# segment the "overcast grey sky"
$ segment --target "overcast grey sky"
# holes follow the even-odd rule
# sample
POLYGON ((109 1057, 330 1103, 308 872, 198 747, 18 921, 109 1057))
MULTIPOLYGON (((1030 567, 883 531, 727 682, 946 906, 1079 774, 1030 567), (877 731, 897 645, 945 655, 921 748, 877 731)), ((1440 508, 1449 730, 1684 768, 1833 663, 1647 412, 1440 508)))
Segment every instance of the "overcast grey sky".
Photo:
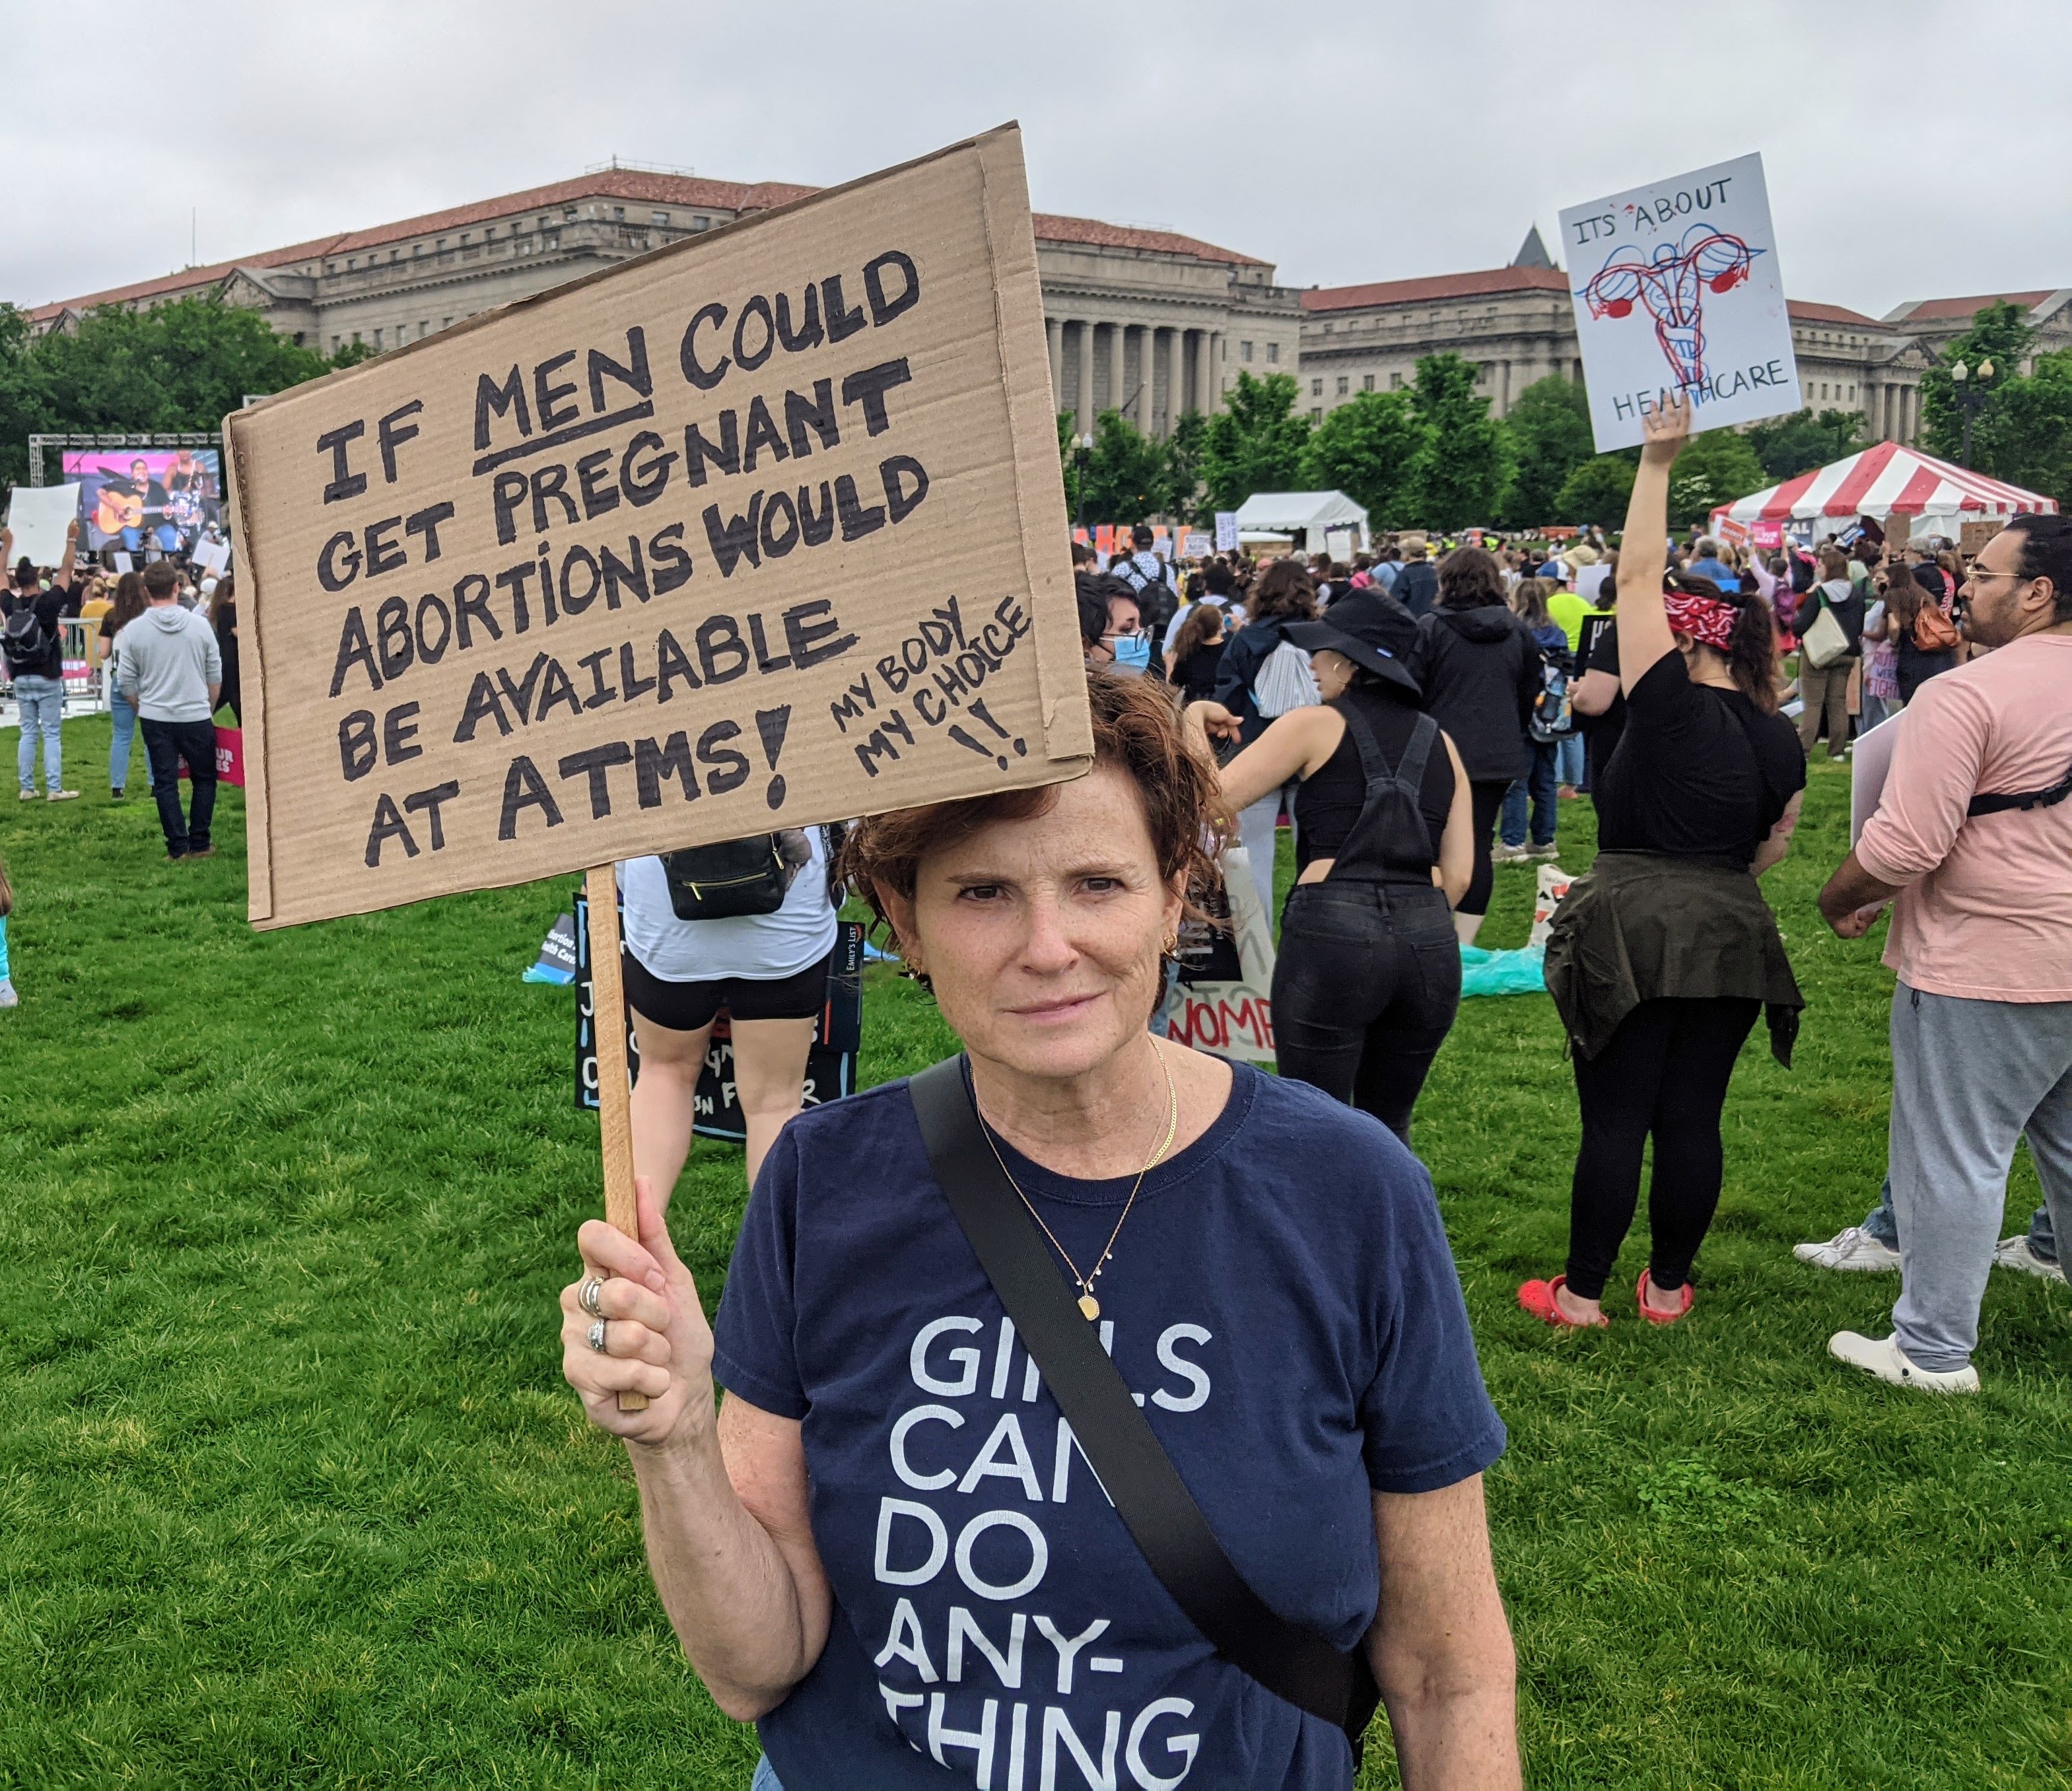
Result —
POLYGON ((28 305, 172 271, 188 261, 191 206, 204 263, 559 179, 615 154, 726 179, 832 183, 1016 117, 1022 123, 1036 208, 1177 229, 1275 261, 1286 284, 1338 284, 1501 266, 1536 220, 1551 242, 1561 206, 1759 149, 1764 154, 1785 282, 1791 294, 1881 313, 1907 298, 2072 285, 2072 6, 2062 0, 1051 0, 1036 5, 803 0, 719 6, 698 0, 204 0, 109 16, 47 1, 2 0, 16 110, 6 137, 0 296, 28 305), (110 29, 133 42, 133 55, 109 54, 110 29))

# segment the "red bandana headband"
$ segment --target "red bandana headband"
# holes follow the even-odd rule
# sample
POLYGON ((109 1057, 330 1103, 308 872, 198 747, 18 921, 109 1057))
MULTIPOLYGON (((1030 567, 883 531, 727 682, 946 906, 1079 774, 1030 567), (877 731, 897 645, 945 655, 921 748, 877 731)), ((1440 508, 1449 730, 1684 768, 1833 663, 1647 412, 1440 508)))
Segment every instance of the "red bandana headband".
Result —
POLYGON ((1665 591, 1663 601, 1667 620, 1672 630, 1724 653, 1727 652, 1739 612, 1736 606, 1723 599, 1673 591, 1665 591))

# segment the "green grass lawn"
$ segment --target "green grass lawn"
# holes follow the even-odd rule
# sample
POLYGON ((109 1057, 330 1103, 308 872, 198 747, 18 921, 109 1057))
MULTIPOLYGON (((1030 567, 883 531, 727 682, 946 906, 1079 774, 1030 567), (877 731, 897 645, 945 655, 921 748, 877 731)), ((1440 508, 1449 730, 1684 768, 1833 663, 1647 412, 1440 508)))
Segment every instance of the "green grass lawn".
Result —
MULTIPOLYGON (((572 994, 520 982, 573 879, 262 936, 245 924, 241 798, 226 794, 216 860, 166 866, 149 800, 107 803, 105 720, 67 726, 78 804, 0 806, 0 846, 18 889, 10 937, 23 1005, 0 1020, 0 1786, 746 1786, 754 1738, 717 1715, 684 1665, 645 1575, 630 1473, 559 1380, 556 1295, 574 1269, 573 1232, 599 1204, 596 1124, 571 1103, 572 994)), ((1888 977, 1871 945, 1834 941, 1811 901, 1846 834, 1846 774, 1818 765, 1794 858, 1769 881, 1810 1007, 1793 1072, 1750 1044, 1729 1099, 1728 1184, 1690 1322, 1658 1332, 1630 1315, 1645 1238, 1629 1241, 1610 1335, 1554 1336, 1517 1310, 1515 1283, 1560 1266, 1577 1113, 1556 1021, 1544 996, 1466 1003, 1417 1114, 1511 1450, 1489 1477, 1498 1567, 1518 1633, 1527 1778, 1535 1786, 1940 1788, 2072 1784, 2072 1299, 2037 1280, 1996 1274, 1985 1303, 1980 1398, 1940 1402, 1880 1387, 1826 1359, 1830 1331, 1882 1326, 1896 1278, 1824 1275, 1793 1262, 1789 1245, 1859 1218, 1884 1168, 1888 977)), ((672 1212, 680 1245, 715 1302, 743 1198, 738 1152, 701 1143, 672 1212)), ((902 1075, 950 1048, 924 995, 871 971, 863 1079, 902 1075)), ((1532 877, 1506 868, 1484 944, 1523 941, 1532 877)), ((1589 805, 1562 804, 1564 863, 1581 869, 1592 850, 1589 805)), ((2025 1157, 2009 1200, 2012 1227, 2037 1198, 2025 1157)), ((1394 1783, 1388 1748, 1375 1747, 1366 1782, 1394 1783)))

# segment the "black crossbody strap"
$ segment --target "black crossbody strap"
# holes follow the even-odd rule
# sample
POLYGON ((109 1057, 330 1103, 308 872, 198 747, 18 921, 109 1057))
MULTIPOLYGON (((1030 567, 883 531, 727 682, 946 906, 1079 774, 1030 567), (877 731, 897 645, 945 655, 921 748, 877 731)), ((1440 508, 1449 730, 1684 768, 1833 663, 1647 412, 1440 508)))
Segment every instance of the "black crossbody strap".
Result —
POLYGON ((1153 1573, 1190 1620, 1223 1657, 1279 1697, 1346 1731, 1356 1750, 1379 1698, 1363 1651, 1343 1653, 1318 1635, 1287 1621, 1264 1603, 1233 1566, 1085 1317, 1049 1250, 988 1145, 965 1081, 963 1058, 945 1060, 911 1079, 909 1087, 935 1177, 1013 1324, 1070 1425, 1075 1439, 1153 1573))
POLYGON ((2072 771, 2058 783, 2042 790, 2016 793, 1993 793, 1973 796, 1967 807, 1967 817, 2056 805, 2072 795, 2072 771))

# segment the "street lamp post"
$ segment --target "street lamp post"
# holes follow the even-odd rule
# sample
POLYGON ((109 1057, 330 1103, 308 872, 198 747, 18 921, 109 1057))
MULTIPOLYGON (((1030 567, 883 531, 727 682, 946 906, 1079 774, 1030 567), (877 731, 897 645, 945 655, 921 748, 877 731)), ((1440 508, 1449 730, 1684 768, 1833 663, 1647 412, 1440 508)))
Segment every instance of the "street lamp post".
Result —
POLYGON ((1074 466, 1078 490, 1075 526, 1083 529, 1087 526, 1087 476, 1095 438, 1092 433, 1088 433, 1074 437, 1074 466))
POLYGON ((1990 359, 1982 360, 1975 373, 1960 359, 1951 368, 1953 394, 1963 418, 1961 459, 1967 469, 1971 465, 1974 417, 1991 397, 1996 370, 1990 359))

